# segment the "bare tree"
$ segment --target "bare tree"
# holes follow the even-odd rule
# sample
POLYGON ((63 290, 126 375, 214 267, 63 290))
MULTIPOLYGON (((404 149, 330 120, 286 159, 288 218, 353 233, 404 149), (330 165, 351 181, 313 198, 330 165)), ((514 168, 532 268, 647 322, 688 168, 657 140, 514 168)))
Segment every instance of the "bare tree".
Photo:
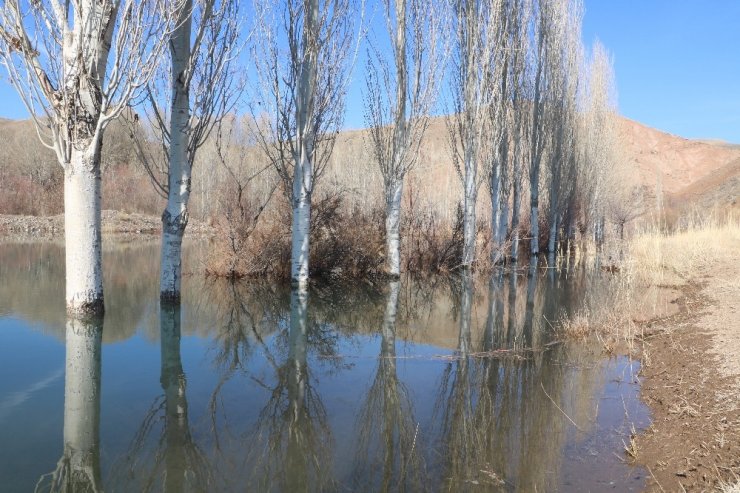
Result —
POLYGON ((617 185, 614 181, 617 169, 617 155, 618 139, 616 125, 616 94, 612 62, 606 48, 597 40, 591 51, 584 106, 582 160, 578 176, 583 205, 584 223, 591 226, 595 240, 599 241, 603 233, 604 218, 609 209, 608 191, 611 186, 617 185))
MULTIPOLYGON (((494 64, 491 75, 499 86, 499 92, 493 94, 499 98, 491 104, 489 113, 491 120, 491 136, 495 145, 487 172, 492 211, 491 216, 491 259, 494 264, 503 260, 504 243, 508 228, 509 200, 512 188, 516 188, 515 194, 520 193, 521 177, 521 167, 517 162, 519 152, 521 123, 523 112, 518 110, 521 104, 526 50, 526 24, 529 13, 528 0, 512 0, 502 2, 500 19, 496 26, 495 36, 496 44, 494 64)), ((520 207, 517 202, 514 216, 518 216, 520 207)), ((520 195, 515 195, 518 202, 520 195)))
POLYGON ((136 132, 140 156, 158 192, 168 200, 162 216, 162 234, 160 280, 160 297, 165 300, 178 301, 180 297, 182 262, 182 241, 188 221, 193 166, 198 152, 212 131, 233 108, 240 93, 240 84, 236 77, 236 59, 239 54, 241 25, 238 18, 238 0, 183 0, 178 6, 176 13, 176 27, 170 37, 169 71, 148 84, 145 110, 157 140, 161 141, 160 153, 147 152, 147 142, 141 142, 141 132, 136 132), (168 108, 160 108, 164 99, 168 103, 168 108))
POLYGON ((449 120, 448 131, 456 170, 463 183, 463 250, 461 262, 463 267, 470 267, 475 260, 476 220, 477 195, 482 180, 478 172, 489 151, 484 144, 496 147, 498 143, 486 138, 490 120, 486 114, 490 109, 491 102, 497 99, 494 92, 499 90, 500 84, 492 84, 492 73, 496 40, 494 27, 500 22, 501 0, 488 0, 484 2, 473 0, 456 0, 453 7, 452 18, 454 33, 452 52, 452 115, 449 120))
POLYGON ((18 0, 8 0, 0 4, 0 58, 9 78, 34 122, 42 144, 54 151, 65 172, 66 300, 69 313, 100 313, 104 310, 101 258, 100 164, 102 136, 107 126, 127 105, 152 76, 166 41, 172 16, 161 3, 138 0, 91 0, 22 2, 18 0))
POLYGON ((387 60, 386 51, 376 47, 369 56, 366 78, 367 88, 365 118, 369 128, 369 138, 374 159, 379 166, 383 179, 386 221, 386 268, 388 274, 395 277, 400 275, 400 228, 401 200, 405 176, 418 160, 420 144, 428 125, 430 112, 434 103, 439 71, 443 64, 446 53, 441 17, 443 13, 440 2, 427 2, 420 0, 383 0, 384 16, 391 43, 392 61, 387 60))
POLYGON ((256 7, 258 20, 257 39, 254 55, 258 74, 257 101, 252 106, 253 117, 258 124, 259 144, 283 180, 285 192, 292 204, 292 235, 291 278, 294 283, 305 284, 309 276, 309 240, 312 196, 315 183, 322 173, 333 150, 336 135, 341 127, 344 115, 344 101, 348 80, 348 61, 353 48, 353 24, 354 0, 287 0, 276 8, 271 0, 257 0, 256 7))

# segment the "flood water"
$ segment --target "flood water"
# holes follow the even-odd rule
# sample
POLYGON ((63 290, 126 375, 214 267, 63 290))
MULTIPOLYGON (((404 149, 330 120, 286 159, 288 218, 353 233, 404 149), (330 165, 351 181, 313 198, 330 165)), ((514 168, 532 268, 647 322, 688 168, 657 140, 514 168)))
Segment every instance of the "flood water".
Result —
MULTIPOLYGON (((158 243, 107 243, 104 249, 106 315, 103 321, 66 320, 64 305, 64 250, 57 244, 0 244, 0 491, 68 491, 640 491, 646 472, 625 462, 624 446, 633 424, 638 429, 648 424, 647 410, 639 400, 638 363, 624 358, 607 358, 594 342, 559 342, 550 326, 561 314, 578 308, 586 295, 608 291, 608 279, 580 270, 563 272, 541 269, 487 279, 456 278, 316 287, 303 292, 257 282, 235 284, 191 274, 184 278, 182 307, 159 306, 158 297, 158 243)), ((195 251, 185 259, 185 265, 198 265, 195 251)))

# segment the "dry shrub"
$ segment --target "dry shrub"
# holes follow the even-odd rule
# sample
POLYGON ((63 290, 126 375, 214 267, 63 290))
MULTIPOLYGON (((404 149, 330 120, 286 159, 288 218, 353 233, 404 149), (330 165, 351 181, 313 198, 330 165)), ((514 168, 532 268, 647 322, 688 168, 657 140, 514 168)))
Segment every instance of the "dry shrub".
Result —
MULTIPOLYGON (((310 269, 312 278, 339 279, 378 278, 385 275, 385 221, 383 209, 379 207, 361 208, 356 205, 347 207, 346 194, 340 190, 319 196, 312 204, 310 269)), ((228 207, 219 214, 216 224, 217 233, 207 263, 207 274, 231 278, 262 277, 286 281, 290 279, 291 211, 288 201, 283 198, 274 200, 264 212, 254 205, 228 207)), ((430 208, 403 216, 402 233, 402 257, 405 271, 416 274, 450 272, 460 265, 462 246, 462 214, 458 213, 456 221, 451 225, 441 220, 430 208)), ((479 235, 485 249, 487 233, 484 229, 479 235)))

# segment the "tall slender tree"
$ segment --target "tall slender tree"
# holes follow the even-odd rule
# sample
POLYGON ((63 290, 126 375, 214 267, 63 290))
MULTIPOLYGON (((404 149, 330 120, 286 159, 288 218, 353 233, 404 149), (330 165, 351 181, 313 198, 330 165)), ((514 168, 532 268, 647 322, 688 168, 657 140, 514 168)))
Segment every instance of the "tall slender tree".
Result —
POLYGON ((256 14, 259 19, 255 52, 258 76, 258 98, 252 108, 257 126, 257 131, 261 147, 283 180, 285 192, 291 202, 292 216, 291 276, 293 283, 301 285, 307 283, 309 276, 309 247, 311 212, 311 202, 315 184, 325 168, 333 149, 336 136, 343 122, 350 56, 353 51, 353 18, 355 13, 353 0, 285 0, 276 8, 270 0, 258 0, 256 14))
POLYGON ((384 15, 391 43, 392 62, 387 61, 386 51, 378 47, 372 50, 368 59, 366 78, 367 90, 365 116, 369 129, 371 149, 383 177, 385 205, 386 269, 389 275, 395 277, 400 276, 400 228, 401 202, 405 176, 414 166, 418 159, 420 144, 428 125, 430 112, 434 103, 439 73, 446 55, 446 43, 441 16, 443 12, 440 3, 417 0, 383 0, 384 15))
POLYGON ((146 152, 147 146, 138 141, 139 153, 157 191, 168 200, 162 216, 162 234, 160 280, 160 298, 177 302, 180 298, 182 271, 182 243, 189 216, 189 204, 193 167, 198 152, 216 125, 220 124, 224 116, 234 108, 240 89, 235 73, 237 66, 235 61, 240 51, 240 37, 241 25, 238 18, 238 0, 181 0, 176 9, 176 26, 170 37, 169 71, 149 84, 146 111, 157 137, 162 143, 159 155, 146 152), (167 100, 165 109, 160 107, 163 100, 167 100))

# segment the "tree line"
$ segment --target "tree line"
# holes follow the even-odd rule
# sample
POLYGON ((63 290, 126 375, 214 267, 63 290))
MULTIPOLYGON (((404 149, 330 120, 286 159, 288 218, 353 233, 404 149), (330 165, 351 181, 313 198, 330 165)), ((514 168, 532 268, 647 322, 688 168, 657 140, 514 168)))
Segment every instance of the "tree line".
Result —
POLYGON ((168 200, 162 215, 160 290, 162 300, 179 302, 182 271, 182 241, 188 223, 193 179, 207 179, 210 166, 222 165, 236 184, 229 213, 254 224, 275 190, 289 201, 291 222, 290 277, 294 284, 305 285, 311 272, 309 264, 316 186, 323 178, 343 124, 351 75, 364 78, 363 105, 367 129, 365 145, 383 180, 384 273, 396 278, 401 272, 402 216, 405 179, 424 157, 424 136, 435 116, 445 120, 450 166, 460 179, 460 251, 455 253, 457 267, 472 268, 484 259, 495 265, 519 258, 524 244, 532 255, 555 252, 578 235, 602 241, 618 158, 615 124, 616 109, 611 58, 599 43, 587 51, 581 42, 582 4, 576 0, 382 0, 370 6, 350 0, 255 0, 252 8, 240 7, 236 0, 103 1, 9 0, 0 5, 0 61, 32 119, 42 144, 53 152, 64 171, 66 266, 66 302, 70 314, 100 313, 103 309, 101 253, 101 165, 106 148, 102 138, 115 120, 126 122, 154 188, 168 200), (278 178, 266 197, 247 210, 241 204, 252 180, 264 170, 272 170, 278 178), (479 190, 485 183, 491 206, 487 251, 480 251, 479 190), (242 177, 234 160, 256 156, 267 164, 261 172, 242 177), (249 137, 229 147, 239 113, 249 137), (200 164, 202 173, 193 175, 198 153, 212 145, 214 159, 200 164), (363 12, 372 12, 384 32, 368 32, 363 12))

